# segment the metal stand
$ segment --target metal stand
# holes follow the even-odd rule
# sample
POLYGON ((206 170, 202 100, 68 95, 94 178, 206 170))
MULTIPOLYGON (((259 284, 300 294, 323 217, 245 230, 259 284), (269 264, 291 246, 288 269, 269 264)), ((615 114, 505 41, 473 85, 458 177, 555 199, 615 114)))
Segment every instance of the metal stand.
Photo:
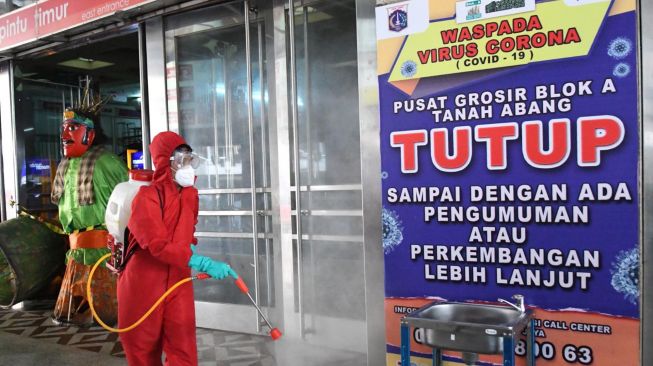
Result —
MULTIPOLYGON (((411 327, 405 319, 401 319, 401 344, 400 348, 401 362, 401 366, 411 366, 410 359, 410 333, 411 327)), ((534 344, 535 340, 535 336, 534 332, 535 326, 535 320, 531 319, 527 327, 527 349, 526 360, 528 366, 535 366, 534 344)), ((502 337, 503 345, 503 366, 515 366, 514 341, 514 337, 502 337)), ((432 366, 442 366, 442 350, 438 348, 433 348, 432 353, 432 366)))
POLYGON ((410 366, 410 326, 404 317, 401 321, 400 337, 401 341, 400 351, 401 357, 401 366, 410 366))
POLYGON ((513 337, 503 337, 503 365, 506 366, 513 366, 515 363, 514 345, 514 341, 513 337))
POLYGON ((442 350, 438 348, 433 348, 432 353, 432 365, 435 366, 441 366, 442 364, 442 350))

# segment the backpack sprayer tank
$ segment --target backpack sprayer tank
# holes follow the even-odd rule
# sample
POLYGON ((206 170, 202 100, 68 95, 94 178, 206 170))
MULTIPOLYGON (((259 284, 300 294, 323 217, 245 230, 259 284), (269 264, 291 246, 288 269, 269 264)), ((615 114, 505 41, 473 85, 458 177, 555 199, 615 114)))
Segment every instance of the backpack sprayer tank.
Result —
POLYGON ((129 239, 127 233, 127 226, 131 212, 131 205, 134 198, 138 192, 141 186, 150 185, 154 171, 148 170, 130 170, 128 181, 116 185, 109 199, 105 215, 105 221, 108 232, 109 232, 107 245, 111 252, 111 256, 107 261, 106 265, 113 273, 120 273, 126 264, 134 249, 129 246, 129 239))

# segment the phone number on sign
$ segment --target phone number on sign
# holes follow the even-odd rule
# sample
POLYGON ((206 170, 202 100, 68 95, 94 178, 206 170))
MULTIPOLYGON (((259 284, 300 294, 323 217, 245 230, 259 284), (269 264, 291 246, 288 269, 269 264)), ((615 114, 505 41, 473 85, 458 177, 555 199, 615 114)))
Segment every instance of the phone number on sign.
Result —
MULTIPOLYGON (((583 365, 590 365, 593 361, 593 355, 592 348, 584 345, 578 346, 570 344, 566 344, 562 349, 562 358, 568 363, 579 363, 583 365)), ((550 342, 535 342, 534 353, 536 358, 541 358, 547 360, 553 360, 556 356, 556 346, 550 342)), ((515 354, 519 356, 525 356, 527 352, 526 341, 520 340, 516 345, 515 350, 515 354)))

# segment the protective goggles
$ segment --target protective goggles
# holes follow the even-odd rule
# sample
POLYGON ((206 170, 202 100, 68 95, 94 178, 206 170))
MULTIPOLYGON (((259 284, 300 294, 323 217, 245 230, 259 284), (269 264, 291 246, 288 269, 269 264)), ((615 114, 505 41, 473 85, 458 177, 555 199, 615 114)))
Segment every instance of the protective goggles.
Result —
POLYGON ((199 167, 200 161, 199 156, 194 153, 190 151, 182 151, 176 150, 173 154, 170 159, 171 167, 175 169, 180 169, 186 166, 190 166, 195 169, 199 167))

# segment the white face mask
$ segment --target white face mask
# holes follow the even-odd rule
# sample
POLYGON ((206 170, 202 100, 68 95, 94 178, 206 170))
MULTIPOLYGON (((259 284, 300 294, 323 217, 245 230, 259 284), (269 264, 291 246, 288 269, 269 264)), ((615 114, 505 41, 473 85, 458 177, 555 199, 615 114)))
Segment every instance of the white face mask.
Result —
POLYGON ((189 187, 194 185, 195 179, 195 172, 191 165, 187 165, 177 170, 174 177, 175 181, 182 187, 189 187))

